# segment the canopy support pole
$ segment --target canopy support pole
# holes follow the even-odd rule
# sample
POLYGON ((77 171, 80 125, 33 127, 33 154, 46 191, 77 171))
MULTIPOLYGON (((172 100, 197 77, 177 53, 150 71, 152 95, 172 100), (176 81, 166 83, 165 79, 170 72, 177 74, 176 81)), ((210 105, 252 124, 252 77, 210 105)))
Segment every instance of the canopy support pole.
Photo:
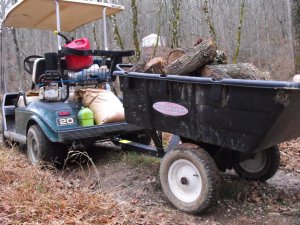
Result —
MULTIPOLYGON (((55 0, 56 10, 56 15, 57 31, 60 32, 61 32, 61 22, 60 13, 59 0, 55 0)), ((58 50, 61 50, 62 42, 61 36, 59 35, 57 35, 58 46, 58 50)))
POLYGON ((103 26, 104 42, 104 49, 107 50, 108 50, 108 46, 107 33, 107 26, 106 13, 106 9, 108 8, 104 7, 103 10, 103 26))

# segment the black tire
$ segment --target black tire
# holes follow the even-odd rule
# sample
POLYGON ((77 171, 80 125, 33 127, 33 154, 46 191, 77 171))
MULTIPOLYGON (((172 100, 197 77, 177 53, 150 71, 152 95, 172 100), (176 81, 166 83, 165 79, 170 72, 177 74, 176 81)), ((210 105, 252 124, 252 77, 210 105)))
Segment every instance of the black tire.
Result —
POLYGON ((163 191, 171 203, 178 209, 191 214, 198 214, 210 208, 217 202, 220 189, 220 180, 221 180, 219 171, 214 161, 206 151, 198 147, 191 148, 190 146, 185 147, 190 144, 184 144, 177 146, 174 150, 168 151, 162 160, 160 170, 160 179, 163 191), (176 177, 178 173, 180 176, 176 177), (198 176, 201 179, 197 179, 198 176))
POLYGON ((245 155, 241 153, 237 153, 238 160, 241 161, 233 166, 234 169, 239 176, 243 179, 254 181, 265 181, 273 177, 279 168, 280 164, 280 152, 278 147, 277 146, 273 146, 273 147, 267 149, 253 154, 249 157, 245 158, 245 155))
POLYGON ((57 167, 61 167, 64 165, 64 161, 67 154, 66 147, 65 145, 58 143, 52 143, 45 135, 38 125, 32 125, 29 129, 27 133, 27 154, 31 163, 35 166, 44 166, 49 164, 49 163, 57 167))

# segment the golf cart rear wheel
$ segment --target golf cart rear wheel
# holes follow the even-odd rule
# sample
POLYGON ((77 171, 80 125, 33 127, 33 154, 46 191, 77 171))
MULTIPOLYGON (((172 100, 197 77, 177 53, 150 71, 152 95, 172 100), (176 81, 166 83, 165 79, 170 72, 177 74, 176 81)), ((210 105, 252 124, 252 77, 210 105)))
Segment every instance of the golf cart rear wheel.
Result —
POLYGON ((59 143, 55 144, 49 141, 49 140, 45 135, 38 125, 32 125, 29 129, 27 135, 27 153, 31 163, 35 166, 43 166, 49 164, 56 165, 54 166, 60 167, 63 165, 66 154, 66 149, 65 145, 59 143))
POLYGON ((220 186, 220 175, 217 167, 214 161, 206 151, 195 145, 191 148, 191 144, 183 144, 178 146, 173 150, 169 151, 164 157, 161 163, 160 172, 160 179, 163 191, 171 203, 178 209, 191 214, 198 214, 213 206, 217 202, 220 186))
POLYGON ((250 156, 246 156, 246 155, 241 153, 237 153, 237 158, 238 156, 239 163, 235 164, 233 167, 237 174, 242 178, 248 180, 253 180, 265 181, 271 178, 277 171, 280 165, 280 152, 278 146, 274 146, 265 150, 261 151, 255 153, 250 156))

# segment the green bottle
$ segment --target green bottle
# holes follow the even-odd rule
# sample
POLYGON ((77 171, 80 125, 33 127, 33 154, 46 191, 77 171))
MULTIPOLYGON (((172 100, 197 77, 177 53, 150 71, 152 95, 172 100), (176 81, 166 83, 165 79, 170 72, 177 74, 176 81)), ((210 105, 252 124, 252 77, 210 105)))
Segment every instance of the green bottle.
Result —
POLYGON ((79 125, 82 126, 93 126, 94 124, 93 112, 87 107, 82 106, 81 109, 78 114, 79 125))

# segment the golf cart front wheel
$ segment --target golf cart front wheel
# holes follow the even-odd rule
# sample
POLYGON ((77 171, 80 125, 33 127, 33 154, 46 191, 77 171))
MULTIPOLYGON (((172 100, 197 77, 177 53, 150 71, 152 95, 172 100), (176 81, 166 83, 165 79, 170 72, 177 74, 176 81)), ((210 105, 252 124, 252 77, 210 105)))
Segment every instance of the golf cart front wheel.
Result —
POLYGON ((161 163, 160 172, 160 178, 163 191, 171 203, 178 209, 191 214, 198 214, 206 210, 215 204, 218 198, 220 186, 220 175, 217 167, 214 161, 206 151, 192 144, 181 144, 173 150, 169 151, 164 157, 161 163))
POLYGON ((271 178, 276 173, 279 168, 280 164, 280 152, 278 146, 274 146, 269 148, 262 151, 256 152, 249 156, 242 153, 237 153, 238 161, 238 163, 233 166, 234 169, 239 176, 244 179, 249 180, 253 180, 265 181, 271 178))

